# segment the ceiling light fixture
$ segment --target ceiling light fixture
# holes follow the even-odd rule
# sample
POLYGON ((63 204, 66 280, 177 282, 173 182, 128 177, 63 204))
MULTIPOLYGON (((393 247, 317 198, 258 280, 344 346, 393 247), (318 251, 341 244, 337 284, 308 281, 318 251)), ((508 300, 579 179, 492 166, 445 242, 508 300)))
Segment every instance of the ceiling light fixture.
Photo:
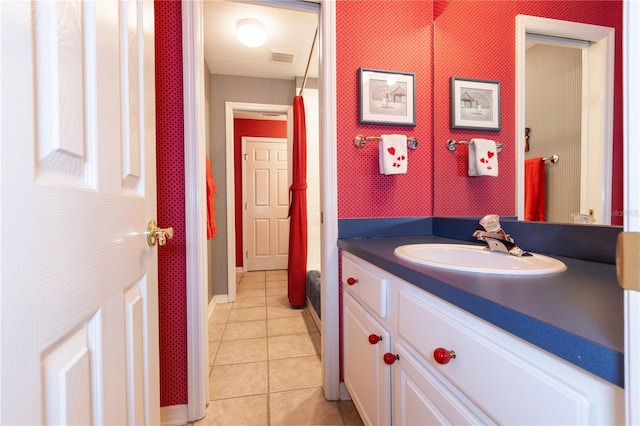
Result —
POLYGON ((264 25, 259 21, 255 19, 248 19, 250 18, 238 21, 236 29, 236 35, 239 41, 246 46, 251 47, 260 47, 266 40, 266 31, 264 25))

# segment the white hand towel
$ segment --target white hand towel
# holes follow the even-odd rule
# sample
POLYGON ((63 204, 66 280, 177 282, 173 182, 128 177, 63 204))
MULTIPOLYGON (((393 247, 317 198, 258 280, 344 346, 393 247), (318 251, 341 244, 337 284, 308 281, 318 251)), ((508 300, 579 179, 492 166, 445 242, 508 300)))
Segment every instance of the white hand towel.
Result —
POLYGON ((496 143, 492 140, 482 139, 472 139, 468 149, 468 172, 469 176, 498 176, 498 160, 496 143))
POLYGON ((406 174, 407 170, 407 139, 406 135, 395 135, 381 135, 381 139, 379 143, 379 163, 380 173, 385 175, 398 174, 406 174))

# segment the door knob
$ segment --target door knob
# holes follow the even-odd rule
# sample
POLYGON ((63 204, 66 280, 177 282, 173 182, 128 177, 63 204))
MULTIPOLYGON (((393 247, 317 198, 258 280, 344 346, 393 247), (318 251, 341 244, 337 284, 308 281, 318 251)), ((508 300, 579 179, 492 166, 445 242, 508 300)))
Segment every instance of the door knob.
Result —
POLYGON ((159 245, 162 246, 166 244, 167 239, 171 239, 173 236, 173 227, 163 228, 159 228, 153 219, 148 222, 147 232, 146 233, 149 246, 154 246, 157 241, 159 245))

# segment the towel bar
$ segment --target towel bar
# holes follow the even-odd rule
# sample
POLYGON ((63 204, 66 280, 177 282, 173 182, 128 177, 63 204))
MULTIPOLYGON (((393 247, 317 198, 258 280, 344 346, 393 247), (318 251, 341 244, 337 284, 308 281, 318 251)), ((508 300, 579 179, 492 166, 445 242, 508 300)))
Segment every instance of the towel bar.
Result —
MULTIPOLYGON (((457 145, 468 145, 473 144, 473 141, 458 141, 451 139, 447 141, 447 147, 449 151, 455 151, 457 147, 457 145)), ((499 154, 503 148, 503 144, 499 142, 496 142, 496 150, 499 154)))
MULTIPOLYGON (((355 146, 362 148, 366 145, 366 141, 373 140, 381 141, 381 137, 369 136, 366 137, 362 135, 355 135, 354 142, 355 146)), ((414 137, 407 137, 407 147, 411 149, 416 149, 418 145, 418 140, 414 137)))
POLYGON ((542 160, 544 162, 549 161, 552 163, 557 163, 559 160, 559 156, 556 154, 551 155, 553 156, 547 157, 543 157, 542 160))

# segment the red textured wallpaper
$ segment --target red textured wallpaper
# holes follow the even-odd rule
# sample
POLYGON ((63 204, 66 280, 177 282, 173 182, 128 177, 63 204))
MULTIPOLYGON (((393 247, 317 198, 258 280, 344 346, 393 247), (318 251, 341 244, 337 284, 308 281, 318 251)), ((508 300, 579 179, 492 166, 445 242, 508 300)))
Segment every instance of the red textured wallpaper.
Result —
POLYGON ((482 215, 489 211, 502 215, 515 215, 515 88, 515 16, 522 14, 614 27, 616 31, 615 70, 612 223, 621 225, 623 168, 622 157, 623 142, 622 113, 622 1, 561 1, 451 1, 435 23, 434 66, 434 216, 451 216, 482 215), (449 129, 449 80, 450 76, 495 80, 501 81, 502 130, 498 132, 455 130, 449 129), (464 146, 453 152, 446 151, 445 144, 448 139, 466 140, 475 137, 499 140, 505 146, 499 157, 499 178, 481 177, 471 178, 467 176, 467 150, 464 146))
POLYGON ((431 49, 433 4, 429 1, 338 1, 336 5, 337 129, 338 211, 338 218, 394 217, 432 216, 432 169, 433 165, 432 132, 432 53, 431 49), (358 71, 360 67, 415 73, 416 83, 416 127, 382 125, 358 125, 358 71), (408 174, 387 176, 379 173, 377 142, 368 142, 365 148, 356 148, 353 143, 355 135, 376 136, 398 133, 416 137, 419 143, 418 150, 408 150, 408 174))
POLYGON ((236 267, 243 267, 243 250, 242 215, 242 187, 243 183, 242 164, 242 145, 241 140, 242 136, 285 138, 287 137, 287 121, 266 120, 240 119, 234 119, 234 156, 235 202, 236 251, 236 267))
POLYGON ((186 283, 185 211, 184 141, 182 51, 181 1, 155 1, 156 106, 157 150, 157 213, 159 226, 173 226, 174 236, 158 253, 160 267, 158 273, 160 376, 160 403, 162 407, 188 403, 187 362, 186 283))

